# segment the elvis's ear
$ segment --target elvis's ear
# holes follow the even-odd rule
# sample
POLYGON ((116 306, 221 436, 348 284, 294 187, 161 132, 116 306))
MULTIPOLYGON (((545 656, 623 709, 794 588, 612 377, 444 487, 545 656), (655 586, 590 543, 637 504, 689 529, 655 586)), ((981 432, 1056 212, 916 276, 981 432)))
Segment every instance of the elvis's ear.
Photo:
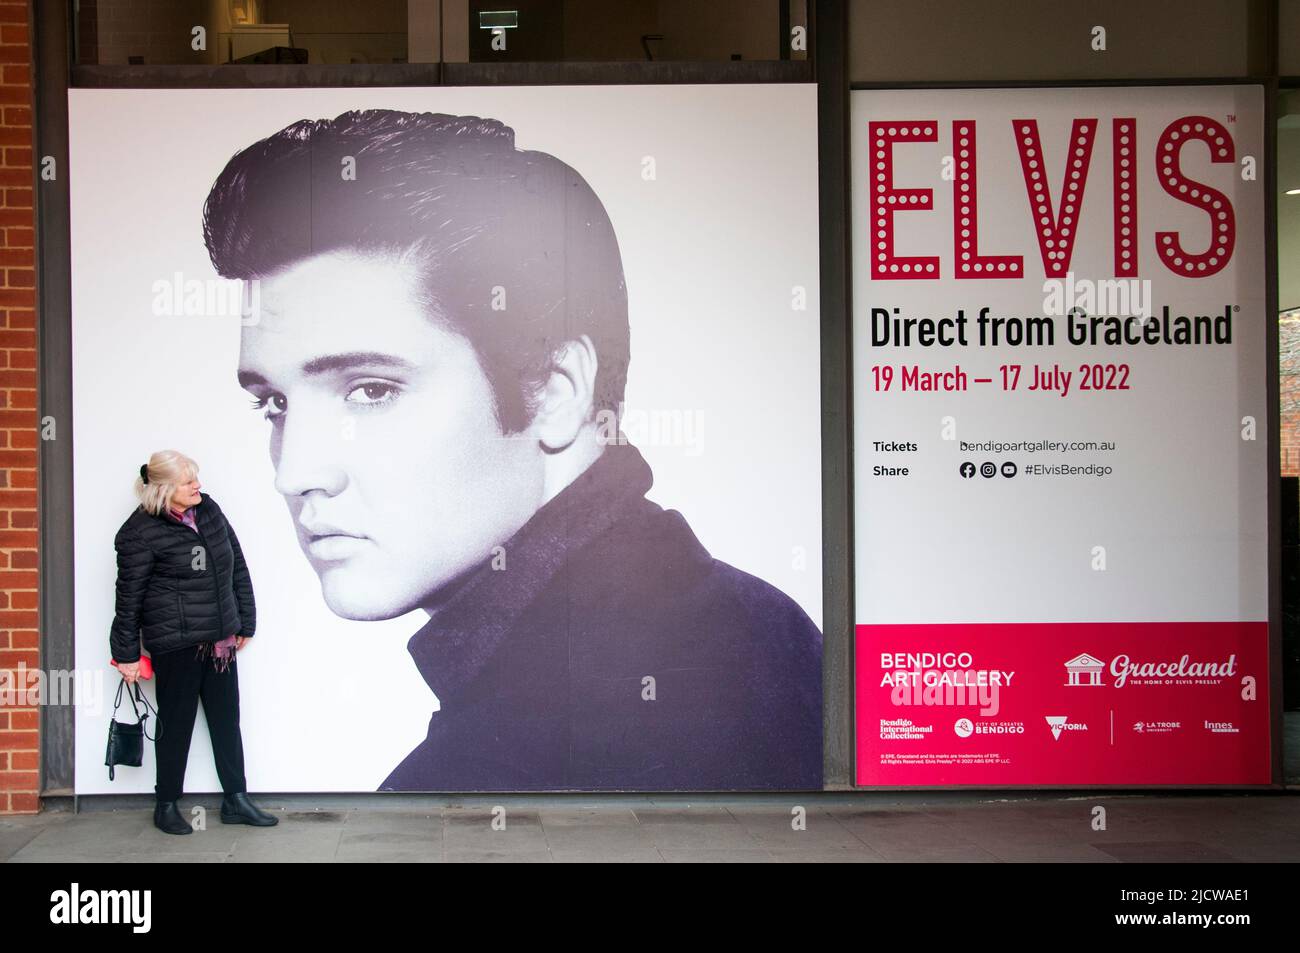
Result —
POLYGON ((567 342, 555 353, 549 374, 542 389, 531 427, 545 450, 551 453, 565 449, 577 438, 582 428, 591 418, 593 412, 595 379, 598 365, 596 350, 589 336, 584 335, 567 342))

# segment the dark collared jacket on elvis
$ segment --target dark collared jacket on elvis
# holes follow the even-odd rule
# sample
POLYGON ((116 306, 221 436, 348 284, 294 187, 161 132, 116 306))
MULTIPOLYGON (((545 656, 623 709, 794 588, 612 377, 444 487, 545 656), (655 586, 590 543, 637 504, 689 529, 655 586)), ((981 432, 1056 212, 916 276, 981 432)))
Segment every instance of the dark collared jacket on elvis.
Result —
POLYGON ((440 701, 424 741, 391 772, 379 790, 416 791, 821 789, 821 633, 800 607, 770 584, 710 557, 682 517, 643 498, 654 478, 634 446, 613 444, 578 479, 541 508, 504 547, 504 571, 487 563, 465 576, 408 646, 417 667, 440 701), (645 678, 653 677, 654 701, 643 698, 645 678))
POLYGON ((251 578, 236 535, 216 501, 204 493, 192 509, 198 533, 183 523, 163 515, 154 516, 138 506, 115 535, 117 570, 115 612, 110 633, 111 656, 120 663, 139 660, 141 643, 151 656, 235 635, 253 637, 257 621, 251 578), (203 560, 196 560, 195 546, 205 549, 203 560))

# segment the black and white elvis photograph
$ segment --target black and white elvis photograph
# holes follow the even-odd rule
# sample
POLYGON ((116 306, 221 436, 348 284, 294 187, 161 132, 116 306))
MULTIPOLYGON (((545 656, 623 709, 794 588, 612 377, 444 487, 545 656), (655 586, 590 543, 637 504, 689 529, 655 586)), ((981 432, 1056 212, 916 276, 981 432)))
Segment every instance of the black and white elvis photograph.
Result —
MULTIPOLYGON (((77 667, 216 646, 238 636, 234 715, 206 711, 187 740, 171 739, 188 790, 433 792, 807 790, 822 788, 821 511, 816 105, 812 86, 731 86, 446 89, 74 90, 70 98, 74 389, 77 667), (136 588, 122 586, 123 545, 167 519, 187 546, 181 522, 230 528, 237 593, 218 623, 184 612, 187 586, 162 573, 136 588), (186 503, 161 514, 137 508, 149 482, 186 503), (147 602, 179 598, 181 624, 153 625, 147 602)), ((153 768, 109 783, 95 750, 111 711, 77 713, 79 793, 155 789, 153 768)))

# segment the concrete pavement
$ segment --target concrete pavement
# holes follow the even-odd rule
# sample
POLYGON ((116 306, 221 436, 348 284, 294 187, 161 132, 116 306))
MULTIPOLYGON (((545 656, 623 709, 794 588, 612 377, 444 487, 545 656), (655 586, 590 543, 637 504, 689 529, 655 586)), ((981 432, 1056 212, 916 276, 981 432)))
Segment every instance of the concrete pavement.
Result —
POLYGON ((0 860, 7 862, 481 862, 993 862, 1048 861, 1074 863, 1276 861, 1300 861, 1300 794, 1168 793, 1105 796, 1074 792, 1038 795, 952 792, 904 793, 874 792, 796 796, 506 796, 463 798, 405 795, 254 795, 255 802, 281 819, 274 829, 221 824, 218 795, 198 795, 181 800, 182 812, 192 819, 196 805, 206 811, 206 828, 184 836, 167 835, 152 827, 151 799, 139 796, 81 800, 79 813, 57 809, 26 817, 0 817, 0 860), (1105 830, 1096 829, 1095 807, 1104 807, 1105 830))

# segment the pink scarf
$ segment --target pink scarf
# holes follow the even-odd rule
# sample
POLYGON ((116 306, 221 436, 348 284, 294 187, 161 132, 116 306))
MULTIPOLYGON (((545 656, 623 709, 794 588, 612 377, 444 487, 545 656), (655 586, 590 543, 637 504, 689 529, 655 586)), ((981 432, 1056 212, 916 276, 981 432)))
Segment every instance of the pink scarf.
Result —
POLYGON ((218 641, 200 643, 196 655, 201 659, 211 652, 215 669, 219 672, 226 672, 236 653, 236 636, 232 635, 218 641))

